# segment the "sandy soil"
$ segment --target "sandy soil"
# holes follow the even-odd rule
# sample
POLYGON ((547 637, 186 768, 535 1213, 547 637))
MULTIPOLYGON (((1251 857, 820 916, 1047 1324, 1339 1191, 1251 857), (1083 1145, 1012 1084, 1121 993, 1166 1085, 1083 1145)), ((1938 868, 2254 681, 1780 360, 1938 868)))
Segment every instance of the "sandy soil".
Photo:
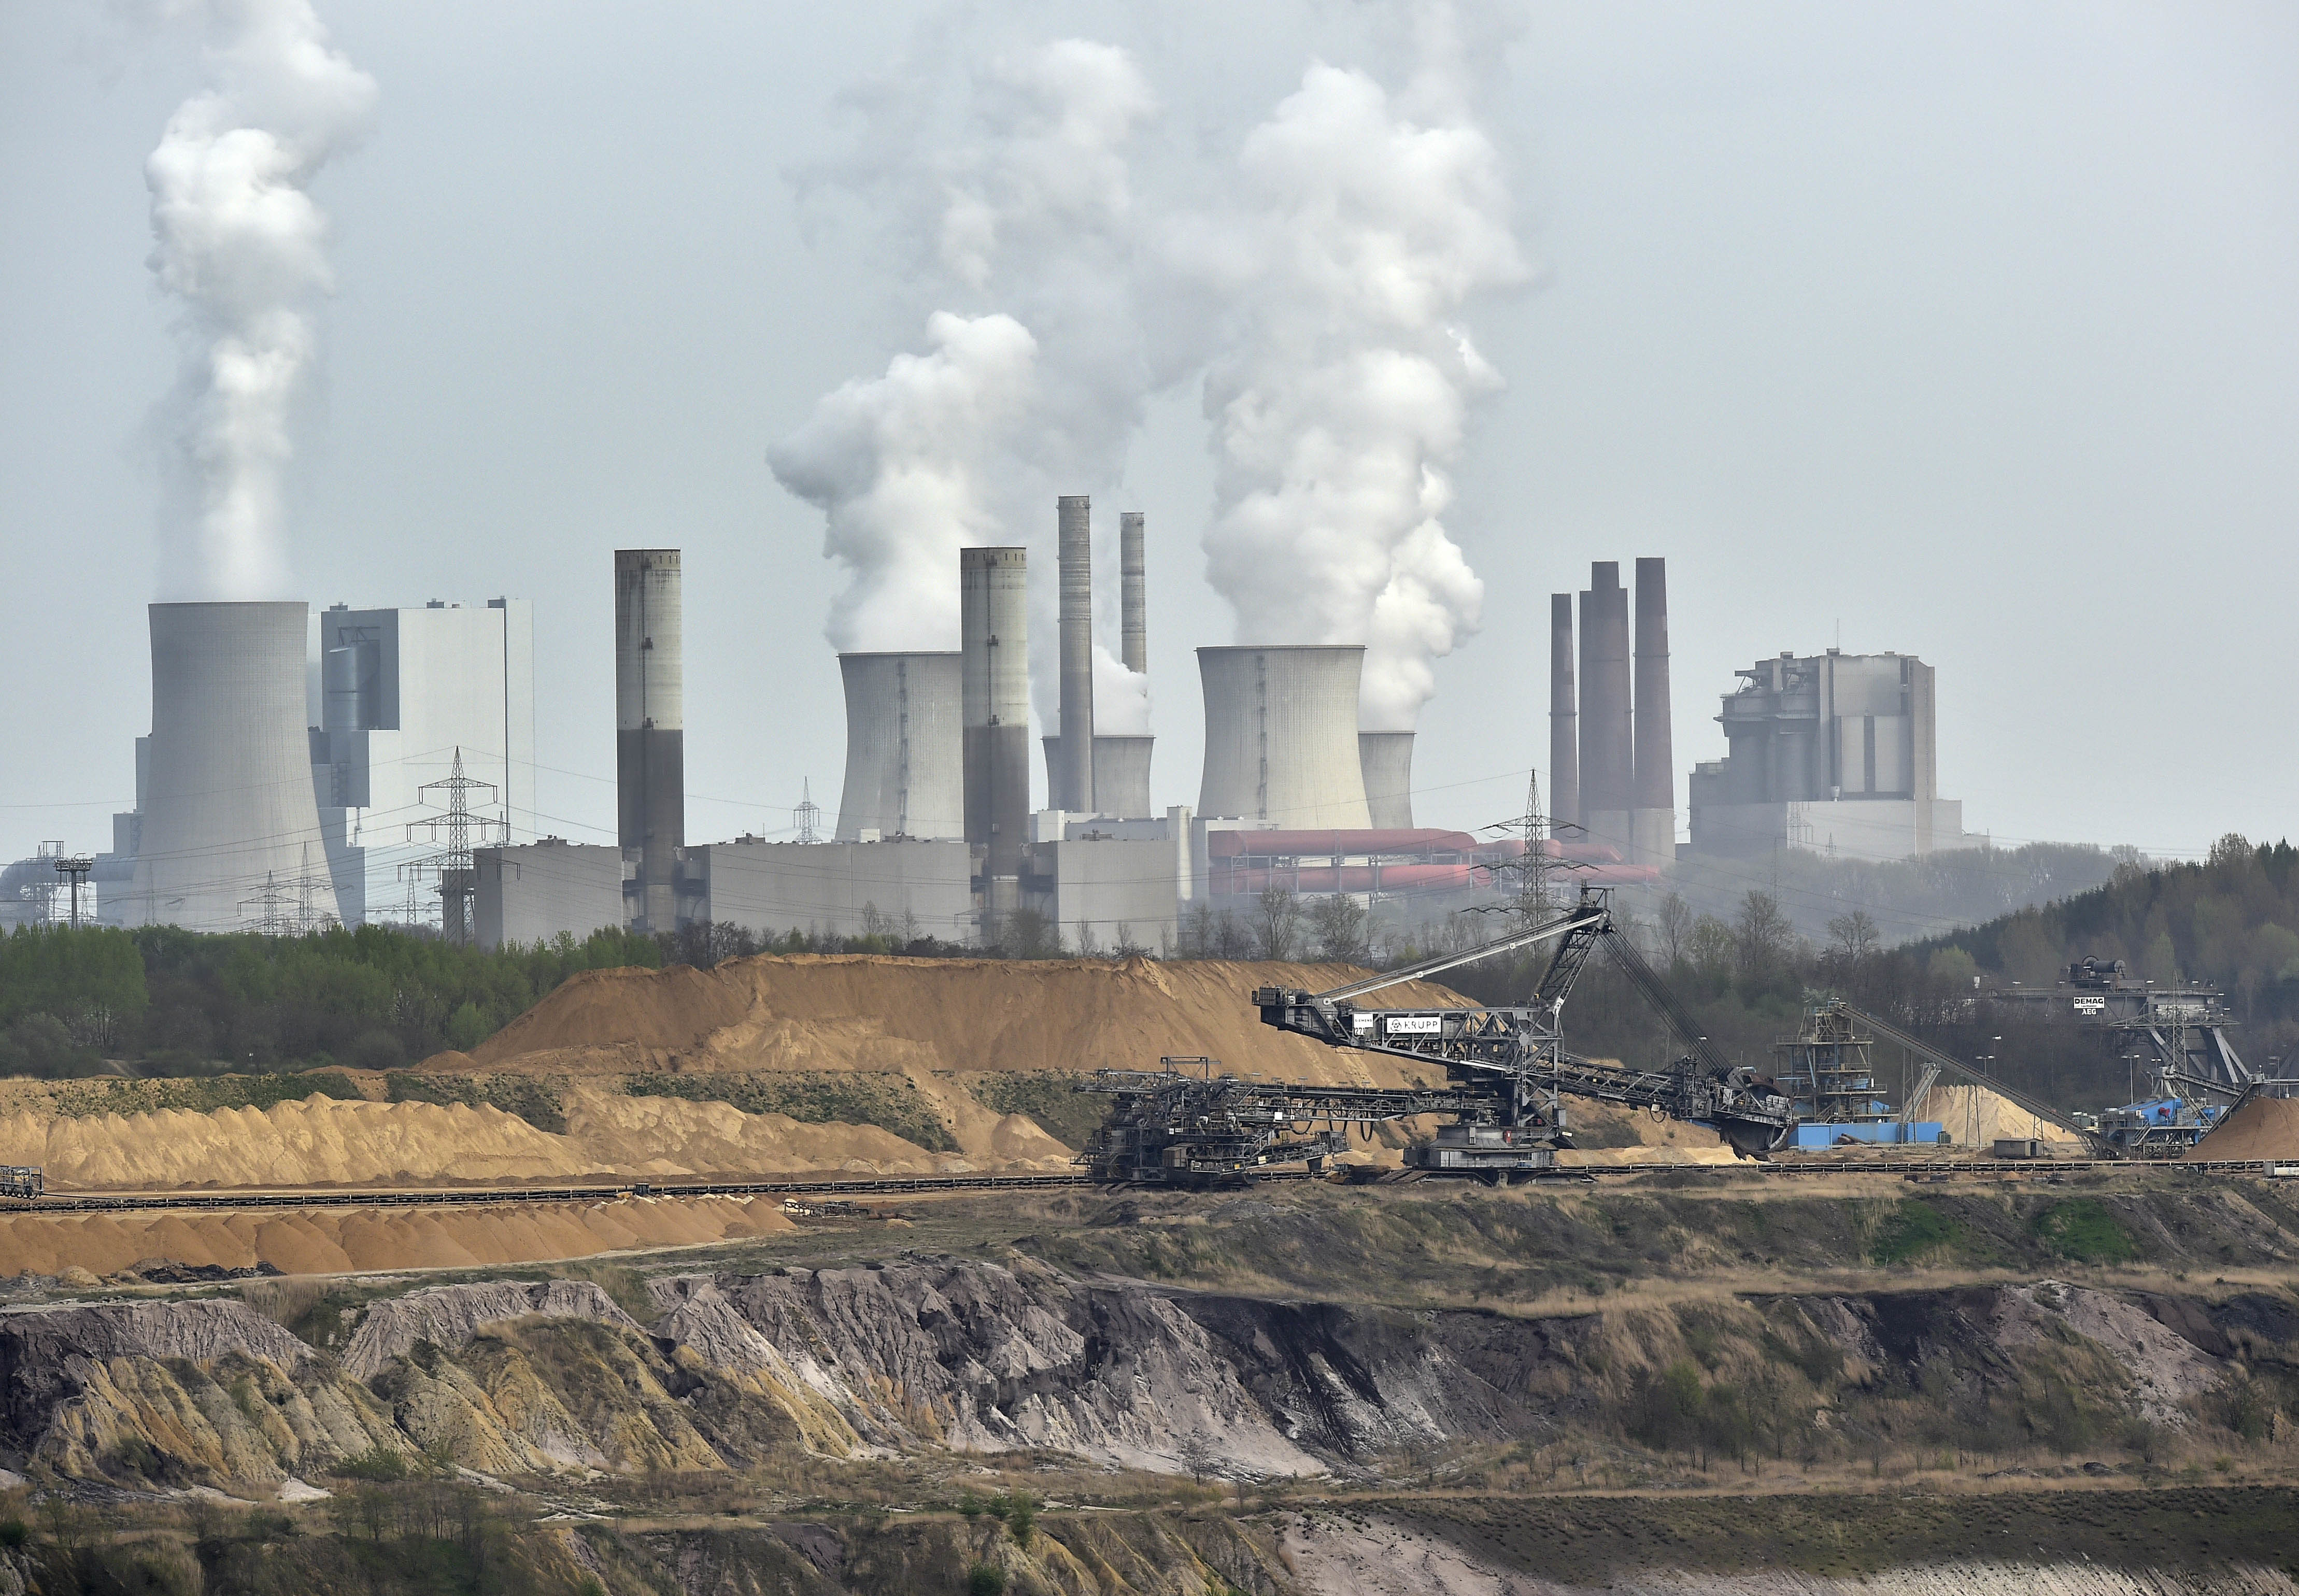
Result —
MULTIPOLYGON (((1235 1071, 1335 1084, 1399 1085, 1413 1076, 1388 1059, 1323 1046, 1262 1026, 1248 996, 1262 985, 1326 989, 1362 973, 1344 967, 1269 963, 925 960, 856 955, 762 955, 700 970, 602 970, 575 977, 473 1052, 471 1068, 547 1073, 626 1073, 657 1068, 697 1071, 851 1070, 967 1073, 1156 1067, 1160 1056, 1213 1056, 1235 1071)), ((1467 1000, 1433 983, 1406 983, 1381 995, 1387 1006, 1459 1005, 1467 1000)))
MULTIPOLYGON (((1613 1596, 2292 1596, 2299 1586, 2278 1570, 2238 1567, 2204 1574, 2153 1571, 2136 1573, 2087 1564, 2020 1565, 1976 1560, 1935 1566, 1890 1569, 1841 1579, 1785 1569, 1734 1575, 1672 1570, 1623 1570, 1602 1587, 1613 1596)), ((1353 1520, 1338 1515, 1318 1514, 1290 1522, 1280 1539, 1282 1556, 1305 1587, 1325 1596, 1581 1596, 1589 1587, 1566 1584, 1487 1563, 1436 1537, 1379 1517, 1353 1520)))
POLYGON ((1987 1148, 1995 1139, 2033 1139, 2081 1146, 2083 1139, 2067 1129, 2038 1118, 1996 1093, 1973 1084, 1936 1085, 1919 1107, 1918 1119, 1940 1121, 1954 1144, 1965 1148, 1987 1148))
POLYGON ((149 1259, 245 1269, 265 1262, 286 1274, 502 1264, 577 1258, 635 1248, 699 1245, 786 1231, 793 1228, 775 1198, 749 1199, 643 1199, 506 1205, 471 1210, 427 1208, 96 1215, 0 1215, 0 1277, 25 1272, 55 1276, 74 1266, 104 1277, 149 1259))
POLYGON ((0 1162, 42 1166, 52 1190, 155 1190, 498 1182, 612 1177, 743 1175, 805 1171, 901 1174, 956 1173, 976 1170, 1059 1170, 1069 1168, 1070 1152, 1025 1116, 996 1114, 950 1083, 937 1082, 936 1099, 961 1146, 958 1153, 933 1153, 876 1126, 801 1122, 779 1114, 750 1114, 721 1103, 629 1096, 606 1084, 576 1086, 566 1095, 567 1133, 551 1134, 493 1106, 345 1101, 319 1096, 269 1108, 71 1116, 21 1109, 0 1121, 0 1162))
POLYGON ((2184 1156, 2196 1160, 2299 1159, 2299 1101, 2254 1097, 2224 1120, 2184 1156))

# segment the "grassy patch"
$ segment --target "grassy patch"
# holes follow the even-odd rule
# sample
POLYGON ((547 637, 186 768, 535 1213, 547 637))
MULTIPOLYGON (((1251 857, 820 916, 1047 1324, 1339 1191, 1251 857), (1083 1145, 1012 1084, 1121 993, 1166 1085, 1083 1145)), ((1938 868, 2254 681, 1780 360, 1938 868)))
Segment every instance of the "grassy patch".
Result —
POLYGON ((2131 1233, 2105 1204, 2095 1198, 2079 1197, 2057 1203, 2039 1212, 2030 1225, 2034 1234, 2050 1251, 2073 1261, 2094 1263, 2127 1261, 2138 1256, 2138 1247, 2131 1233))
POLYGON ((656 1096, 725 1103, 748 1113, 776 1113, 807 1123, 874 1124, 930 1151, 956 1152, 959 1144, 934 1112, 929 1101, 901 1075, 840 1072, 815 1074, 680 1074, 644 1072, 627 1078, 624 1089, 632 1096, 656 1096))
POLYGON ((471 1077, 394 1071, 386 1078, 389 1101, 492 1106, 519 1117, 549 1134, 564 1134, 566 1127, 563 1105, 552 1081, 527 1074, 471 1077))
POLYGON ((228 1075, 193 1079, 115 1079, 59 1087, 52 1096, 55 1113, 72 1119, 113 1112, 130 1114, 167 1110, 209 1112, 222 1109, 266 1109, 285 1101, 301 1101, 313 1095, 346 1101, 361 1101, 361 1094, 349 1076, 333 1069, 291 1074, 228 1075))
POLYGON ((1103 1125, 1112 1099, 1108 1095, 1081 1092, 1075 1087, 1081 1077, 1072 1072, 1040 1072, 1002 1074, 978 1078, 970 1087, 973 1096, 986 1107, 1000 1114, 1023 1113, 1073 1148, 1082 1147, 1093 1130, 1103 1125))
POLYGON ((1964 1238, 1965 1226, 1920 1199, 1902 1199, 1875 1228, 1868 1247, 1871 1261, 1881 1265, 1905 1262, 1923 1253, 1954 1247, 1964 1238))

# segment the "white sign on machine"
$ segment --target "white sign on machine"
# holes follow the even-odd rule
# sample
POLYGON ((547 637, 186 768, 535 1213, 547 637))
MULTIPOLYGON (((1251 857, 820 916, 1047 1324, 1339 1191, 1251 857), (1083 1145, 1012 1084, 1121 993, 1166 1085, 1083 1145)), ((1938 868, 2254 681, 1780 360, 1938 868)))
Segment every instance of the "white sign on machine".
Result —
POLYGON ((1386 1016, 1385 1033, 1390 1036, 1440 1035, 1442 1030, 1442 1017, 1438 1015, 1396 1014, 1386 1016))

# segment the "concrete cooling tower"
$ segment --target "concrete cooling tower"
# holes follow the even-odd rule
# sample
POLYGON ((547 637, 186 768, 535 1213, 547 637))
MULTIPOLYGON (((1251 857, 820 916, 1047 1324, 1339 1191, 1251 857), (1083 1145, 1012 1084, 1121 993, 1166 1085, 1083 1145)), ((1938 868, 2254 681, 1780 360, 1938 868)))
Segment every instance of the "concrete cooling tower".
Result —
POLYGON ((234 930, 267 917, 264 896, 309 908, 312 916, 338 917, 337 899, 328 870, 313 786, 306 704, 307 604, 300 602, 156 603, 149 607, 154 692, 149 763, 129 914, 134 920, 207 931, 234 930))
POLYGON ((1408 732, 1360 732, 1358 736, 1359 760, 1372 824, 1375 829, 1405 830, 1413 828, 1411 797, 1411 763, 1415 733, 1408 732))
POLYGON ((1372 824, 1358 750, 1357 715, 1364 648, 1360 645, 1244 646, 1199 649, 1205 709, 1205 758, 1199 810, 1203 816, 1268 819, 1288 829, 1369 829, 1372 824))
MULTIPOLYGON (((1150 776, 1155 738, 1149 735, 1097 734, 1091 740, 1091 767, 1097 814, 1116 818, 1139 818, 1151 816, 1150 776)), ((1062 768, 1062 738, 1048 735, 1041 740, 1050 780, 1062 768)))
POLYGON ((964 696, 960 652, 841 653, 847 715, 847 758, 836 837, 841 841, 862 840, 865 831, 884 839, 963 839, 965 836, 964 696))

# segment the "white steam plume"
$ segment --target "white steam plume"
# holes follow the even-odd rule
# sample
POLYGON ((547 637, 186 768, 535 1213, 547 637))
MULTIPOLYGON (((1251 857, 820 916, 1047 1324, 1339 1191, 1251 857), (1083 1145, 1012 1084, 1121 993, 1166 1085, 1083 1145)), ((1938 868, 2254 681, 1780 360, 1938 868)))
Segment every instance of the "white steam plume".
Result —
MULTIPOLYGON (((809 175, 810 190, 859 198, 871 207, 910 285, 932 309, 930 328, 970 328, 963 350, 932 331, 933 353, 896 356, 886 378, 842 386, 768 457, 782 485, 825 510, 830 554, 848 570, 827 630, 838 648, 919 647, 921 636, 956 641, 955 550, 965 543, 1023 543, 1046 576, 1053 570, 1055 496, 1112 487, 1149 395, 1191 369, 1166 350, 1163 307, 1145 302, 1133 264, 1141 219, 1131 186, 1128 145, 1156 104, 1146 80, 1123 49, 1070 38, 975 61, 953 80, 942 39, 932 57, 852 97, 866 112, 863 138, 842 162, 809 175)), ((1148 731, 1146 682, 1109 657, 1097 662, 1097 695, 1111 707, 1103 731, 1148 731)), ((1057 653, 1046 645, 1031 651, 1042 719, 1051 720, 1057 653)), ((1054 633, 1050 581, 1033 583, 1033 630, 1050 643, 1054 633)), ((1108 569, 1115 572, 1115 517, 1104 495, 1108 569)))
POLYGON ((1473 400, 1501 385, 1457 321, 1473 295, 1523 282, 1528 273, 1509 224, 1507 191, 1497 150, 1472 121, 1453 76, 1430 64, 1396 100, 1366 73, 1319 64, 1242 145, 1238 167, 1249 233, 1232 281, 1240 331, 1208 376, 1205 401, 1218 459, 1216 521, 1205 538, 1210 580, 1235 608, 1240 641, 1367 644, 1360 721, 1368 730, 1411 729, 1434 686, 1433 664, 1477 626, 1483 588, 1441 525, 1473 400))
POLYGON ((971 319, 938 310, 926 327, 931 353, 895 356, 884 376, 849 382, 821 400, 805 426, 769 451, 769 463, 786 489, 825 509, 827 522, 825 553, 846 567, 848 583, 834 602, 826 634, 839 650, 893 651, 956 648, 959 630, 958 549, 1002 540, 994 486, 1035 390, 1037 346, 1030 333, 1012 318, 994 313, 971 319))
MULTIPOLYGON (((1498 53, 1463 48, 1450 4, 1401 4, 1376 20, 1376 30, 1415 53, 1417 65, 1394 95, 1367 72, 1313 64, 1296 91, 1221 158, 1203 128, 1160 130, 1158 100, 1134 59, 1109 44, 1062 40, 968 63, 962 30, 938 31, 918 63, 851 98, 864 110, 864 136, 843 163, 814 175, 816 193, 860 199, 880 221, 918 310, 1008 320, 1034 340, 1035 360, 992 416, 935 412, 951 426, 904 422, 912 401, 889 380, 841 388, 770 459, 784 485, 822 507, 851 582, 833 611, 833 640, 852 647, 851 620, 883 593, 909 594, 890 614, 948 615, 952 548, 967 538, 1021 542, 1050 566, 1055 494, 1093 492, 1113 533, 1111 492, 1150 397, 1200 373, 1218 466, 1215 517, 1204 537, 1211 582, 1235 610, 1240 641, 1366 643, 1363 724, 1409 729, 1434 687, 1433 665, 1477 625, 1483 588, 1441 525, 1474 401, 1501 385, 1458 324, 1476 296, 1525 281, 1500 157, 1469 111, 1468 80, 1498 53), (899 491, 916 480, 969 484, 963 525, 931 494, 899 491), (872 447, 822 451, 867 410, 872 447)), ((1148 683, 1097 649, 1097 729, 1147 732, 1148 683)), ((1051 720, 1055 650, 1033 650, 1041 720, 1051 720)), ((1052 638, 1051 581, 1038 582, 1033 626, 1052 638)), ((1114 568, 1114 540, 1097 539, 1100 568, 1114 568)))
POLYGON ((308 0, 212 0, 188 7, 206 24, 212 86, 180 105, 145 165, 155 244, 150 263, 161 285, 184 304, 187 359, 177 418, 186 481, 187 535, 167 541, 163 585, 184 597, 239 599, 280 594, 287 580, 281 524, 282 473, 292 456, 290 415, 316 351, 314 305, 332 285, 326 253, 328 221, 307 191, 319 170, 366 129, 378 95, 375 81, 333 49, 308 0))

